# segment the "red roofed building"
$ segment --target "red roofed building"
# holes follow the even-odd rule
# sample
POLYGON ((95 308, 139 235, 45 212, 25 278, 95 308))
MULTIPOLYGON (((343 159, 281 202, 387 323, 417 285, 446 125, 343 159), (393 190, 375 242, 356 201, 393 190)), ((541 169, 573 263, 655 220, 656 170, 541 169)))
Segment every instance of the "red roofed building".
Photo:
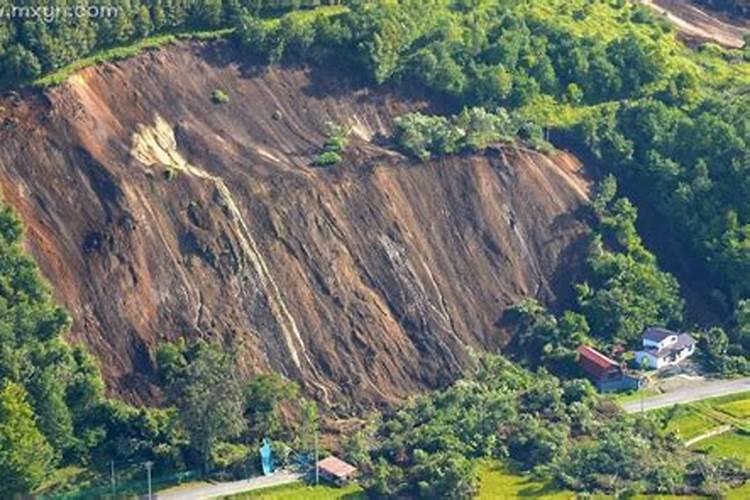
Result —
POLYGON ((340 486, 345 484, 354 478, 358 470, 353 466, 333 456, 330 456, 318 462, 317 466, 321 476, 325 479, 340 486))
POLYGON ((640 387, 640 379, 627 374, 619 364, 590 346, 581 345, 577 350, 578 354, 578 363, 581 368, 589 377, 600 392, 606 392, 623 390, 636 389, 640 387))

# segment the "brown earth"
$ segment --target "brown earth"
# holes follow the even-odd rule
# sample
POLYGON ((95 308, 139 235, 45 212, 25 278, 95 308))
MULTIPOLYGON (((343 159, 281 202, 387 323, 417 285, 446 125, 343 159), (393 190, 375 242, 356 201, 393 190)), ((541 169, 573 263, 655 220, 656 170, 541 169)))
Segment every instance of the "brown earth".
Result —
POLYGON ((110 393, 131 401, 159 401, 153 382, 154 350, 160 341, 181 337, 216 337, 238 346, 245 372, 275 370, 303 383, 304 388, 343 416, 356 408, 396 401, 417 391, 447 384, 467 365, 469 349, 498 350, 509 340, 497 321, 506 307, 524 296, 535 296, 553 305, 566 297, 581 257, 587 229, 574 215, 587 196, 588 185, 575 158, 563 152, 548 156, 512 147, 418 164, 378 144, 398 114, 429 106, 415 91, 357 88, 335 72, 300 68, 273 69, 263 73, 222 60, 216 46, 186 44, 87 69, 45 95, 0 101, 0 181, 5 199, 17 209, 27 226, 27 246, 74 319, 72 339, 84 343, 100 361, 110 393), (330 168, 310 167, 311 160, 320 149, 328 119, 352 126, 353 142, 342 165, 330 168), (230 94, 229 104, 212 104, 211 91, 220 88, 230 94))
POLYGON ((686 0, 637 0, 652 8, 657 13, 663 15, 676 26, 679 31, 688 41, 711 42, 730 48, 742 48, 744 44, 744 36, 750 32, 750 21, 735 17, 731 19, 719 13, 710 11, 702 7, 697 6, 686 0))

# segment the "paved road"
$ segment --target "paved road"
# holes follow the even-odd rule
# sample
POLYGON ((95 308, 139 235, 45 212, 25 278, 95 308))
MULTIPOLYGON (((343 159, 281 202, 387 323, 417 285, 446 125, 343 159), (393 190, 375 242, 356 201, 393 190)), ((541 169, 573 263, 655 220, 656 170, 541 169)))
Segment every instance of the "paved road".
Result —
MULTIPOLYGON (((728 380, 711 380, 695 381, 672 392, 643 399, 643 410, 649 410, 671 406, 675 404, 687 403, 704 399, 747 391, 750 391, 750 377, 745 378, 728 380)), ((623 404, 624 410, 629 413, 635 413, 641 411, 641 400, 636 400, 623 404)))
POLYGON ((253 490, 286 484, 298 481, 302 479, 303 475, 297 473, 285 472, 278 472, 271 476, 260 477, 232 482, 220 483, 213 484, 206 486, 200 486, 193 489, 187 489, 164 493, 156 493, 155 498, 159 500, 202 500, 226 496, 253 490))

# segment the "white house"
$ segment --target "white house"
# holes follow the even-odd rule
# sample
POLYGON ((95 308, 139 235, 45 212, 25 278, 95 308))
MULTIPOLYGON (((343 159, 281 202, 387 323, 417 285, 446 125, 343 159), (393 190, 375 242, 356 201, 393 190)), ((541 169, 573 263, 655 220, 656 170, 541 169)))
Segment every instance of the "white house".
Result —
POLYGON ((675 332, 662 328, 648 327, 642 337, 643 349, 635 353, 635 359, 638 366, 654 369, 660 369, 664 367, 676 365, 694 353, 696 342, 689 334, 675 332))

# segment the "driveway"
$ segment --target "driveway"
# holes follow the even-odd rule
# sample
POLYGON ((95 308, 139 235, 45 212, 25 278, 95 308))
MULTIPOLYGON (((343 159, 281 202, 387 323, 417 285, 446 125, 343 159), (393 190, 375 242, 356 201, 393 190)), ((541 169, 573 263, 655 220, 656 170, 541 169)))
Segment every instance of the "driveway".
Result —
POLYGON ((302 474, 289 472, 278 472, 270 476, 264 476, 238 481, 212 484, 208 486, 199 486, 194 489, 181 489, 173 492, 157 493, 153 496, 160 500, 202 500, 226 496, 245 492, 253 490, 271 487, 300 481, 304 477, 302 474))
MULTIPOLYGON (((671 406, 675 404, 682 404, 700 400, 731 394, 750 391, 750 377, 727 380, 697 380, 687 384, 683 385, 672 392, 651 397, 643 399, 643 410, 649 410, 671 406)), ((630 401, 622 405, 624 410, 629 413, 636 413, 641 411, 641 400, 630 401)))

